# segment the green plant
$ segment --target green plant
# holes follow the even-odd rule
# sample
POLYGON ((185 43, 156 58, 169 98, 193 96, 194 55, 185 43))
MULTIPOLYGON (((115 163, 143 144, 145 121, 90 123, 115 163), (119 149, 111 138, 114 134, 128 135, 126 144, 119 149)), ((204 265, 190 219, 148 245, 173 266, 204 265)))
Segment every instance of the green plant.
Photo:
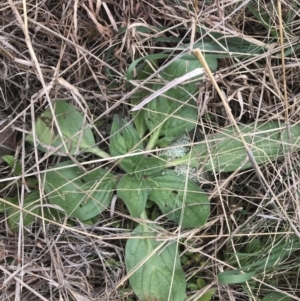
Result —
POLYGON ((298 275, 299 265, 298 256, 296 252, 300 247, 299 238, 294 235, 288 238, 267 236, 263 238, 255 238, 250 241, 237 244, 240 247, 233 253, 226 251, 226 262, 234 266, 236 269, 219 273, 218 278, 219 283, 224 284, 241 284, 244 290, 249 296, 259 289, 264 292, 268 292, 262 300, 293 300, 289 297, 279 292, 270 292, 270 286, 277 287, 284 285, 284 281, 291 282, 295 275, 298 275), (289 271, 289 273, 284 272, 289 271))
POLYGON ((248 280, 250 284, 252 277, 260 277, 266 279, 266 275, 274 273, 274 272, 279 273, 280 271, 290 267, 289 263, 287 264, 284 262, 286 258, 290 258, 294 251, 299 250, 300 246, 299 240, 296 236, 287 240, 278 239, 277 241, 268 241, 263 243, 258 239, 254 239, 248 244, 243 252, 238 252, 232 255, 228 258, 228 262, 236 266, 237 264, 237 257, 241 267, 231 271, 226 271, 219 274, 218 277, 219 283, 225 284, 244 283, 248 280))
MULTIPOLYGON (((193 99, 198 90, 197 83, 202 79, 198 78, 179 87, 173 87, 147 104, 144 109, 133 114, 134 126, 127 120, 114 116, 108 153, 96 147, 93 134, 84 117, 76 108, 64 101, 56 101, 37 119, 35 133, 27 136, 27 141, 37 146, 41 151, 60 156, 74 156, 81 152, 92 153, 109 161, 122 170, 121 174, 115 174, 111 171, 99 167, 93 170, 86 171, 79 166, 74 166, 73 161, 64 161, 46 170, 42 177, 43 185, 48 203, 58 208, 69 217, 77 218, 82 221, 88 221, 108 208, 114 192, 124 201, 132 218, 142 219, 133 231, 126 244, 125 260, 131 286, 138 297, 143 300, 171 300, 180 301, 185 299, 186 289, 185 275, 180 263, 178 249, 179 241, 157 241, 157 233, 164 231, 148 218, 146 206, 148 201, 156 203, 165 217, 184 228, 202 227, 210 216, 210 205, 208 196, 195 182, 183 175, 177 173, 173 170, 174 166, 185 165, 198 168, 203 165, 206 171, 227 172, 246 169, 252 167, 236 129, 230 127, 210 136, 204 141, 193 144, 188 154, 173 160, 154 150, 158 147, 165 147, 184 134, 194 129, 197 123, 198 110, 193 99)), ((240 130, 251 147, 254 159, 260 164, 269 162, 281 156, 288 150, 294 150, 299 146, 300 126, 292 126, 289 138, 284 126, 275 122, 240 125, 240 130)), ((198 61, 180 59, 173 62, 159 74, 164 81, 170 81, 200 67, 198 61)), ((38 201, 41 197, 37 194, 25 200, 27 214, 31 209, 34 214, 40 214, 41 207, 37 204, 30 208, 30 200, 38 201)), ((2 210, 7 211, 10 216, 16 216, 14 209, 19 200, 8 200, 13 206, 6 205, 2 210)), ((139 103, 145 95, 142 91, 131 100, 133 105, 139 103)), ((158 91, 165 83, 146 84, 154 91, 158 91)), ((140 79, 151 70, 147 65, 141 72, 140 79)), ((20 220, 9 218, 11 227, 20 220)), ((217 62, 212 59, 214 67, 217 62)), ((53 213, 48 210, 48 216, 53 213)))

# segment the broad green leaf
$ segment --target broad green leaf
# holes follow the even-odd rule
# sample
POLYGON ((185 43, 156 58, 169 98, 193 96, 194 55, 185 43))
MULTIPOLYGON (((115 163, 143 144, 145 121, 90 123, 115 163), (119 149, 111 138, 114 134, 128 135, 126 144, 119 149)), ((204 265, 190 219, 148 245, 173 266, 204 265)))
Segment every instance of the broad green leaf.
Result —
POLYGON ((281 293, 276 292, 272 292, 268 294, 261 300, 264 301, 290 301, 291 299, 287 296, 281 293))
POLYGON ((110 147, 110 151, 113 156, 117 156, 124 155, 131 151, 136 150, 143 150, 143 143, 139 140, 141 140, 137 132, 132 125, 125 120, 120 118, 116 115, 113 116, 113 122, 111 130, 110 147))
POLYGON ((13 156, 9 155, 4 155, 6 156, 2 156, 2 158, 10 167, 13 171, 14 175, 21 175, 22 171, 22 167, 20 161, 18 160, 13 156))
POLYGON ((85 173, 77 167, 68 167, 74 163, 71 161, 67 161, 56 165, 54 168, 65 167, 65 168, 57 170, 50 170, 46 172, 44 178, 45 190, 47 193, 47 197, 50 203, 57 205, 63 209, 69 216, 77 218, 82 221, 84 221, 96 216, 106 209, 110 202, 112 197, 112 193, 115 188, 116 181, 114 176, 105 169, 99 168, 87 173, 85 173))
MULTIPOLYGON (((186 84, 175 87, 170 89, 147 104, 144 115, 147 126, 150 131, 155 131, 152 135, 159 138, 155 140, 155 145, 165 147, 176 138, 181 136, 194 128, 197 122, 198 110, 195 101, 191 98, 196 94, 199 89, 194 78, 194 81, 190 81, 186 84)), ((198 61, 191 61, 178 59, 165 68, 160 74, 161 77, 168 82, 173 80, 201 66, 198 61)), ((151 88, 155 91, 161 89, 164 83, 153 84, 151 88)), ((198 83, 201 83, 199 78, 198 83)))
POLYGON ((144 179, 138 180, 134 175, 130 175, 124 174, 120 180, 117 186, 117 194, 125 203, 130 212, 131 217, 139 217, 145 209, 146 204, 148 195, 148 188, 146 183, 144 179))
POLYGON ((138 164, 142 158, 140 155, 135 155, 131 156, 125 157, 122 159, 120 159, 119 164, 122 169, 128 173, 130 173, 134 172, 138 164))
MULTIPOLYGON (((132 80, 133 76, 133 71, 136 67, 142 61, 155 61, 164 59, 166 60, 172 58, 173 58, 178 55, 177 54, 173 55, 170 55, 170 53, 154 53, 156 54, 151 54, 137 59, 130 64, 128 68, 125 76, 128 81, 132 80)), ((207 62, 207 63, 212 71, 216 71, 217 69, 217 61, 218 55, 212 54, 213 55, 207 54, 205 54, 205 58, 207 62)), ((186 54, 180 58, 186 60, 191 61, 198 61, 198 59, 193 55, 186 54)), ((188 50, 190 48, 190 44, 180 49, 181 52, 184 48, 184 50, 188 50)), ((177 45, 175 49, 170 50, 174 53, 175 50, 180 48, 177 45)), ((230 53, 229 55, 228 53, 226 57, 230 57, 230 53)), ((170 49, 172 48, 167 48, 170 49)))
POLYGON ((36 218, 35 216, 29 213, 30 211, 34 214, 40 215, 41 213, 41 205, 39 200, 40 196, 38 191, 34 191, 26 196, 24 200, 23 207, 27 212, 23 211, 20 207, 20 203, 18 197, 7 198, 7 201, 11 202, 13 204, 18 206, 19 208, 18 208, 5 204, 5 210, 7 211, 8 219, 8 224, 11 230, 15 232, 19 231, 19 225, 20 221, 22 222, 22 226, 28 226, 34 222, 36 218), (21 217, 21 213, 22 215, 22 220, 21 217))
POLYGON ((185 300, 186 282, 185 276, 181 266, 176 243, 166 244, 155 239, 148 237, 154 236, 162 230, 152 224, 146 224, 142 225, 138 225, 133 232, 133 237, 127 240, 125 251, 125 261, 127 273, 133 272, 129 279, 132 289, 140 300, 155 301, 164 301, 168 300, 177 301, 181 301, 185 300))
MULTIPOLYGON (((69 154, 74 155, 82 151, 93 153, 101 157, 106 157, 110 156, 96 147, 95 146, 95 140, 92 132, 85 122, 84 116, 71 105, 64 101, 57 101, 52 104, 57 122, 56 124, 50 108, 47 108, 43 114, 37 119, 35 127, 35 133, 37 140, 39 150, 46 152, 55 150, 54 154, 62 156, 66 156, 69 154), (61 132, 62 136, 60 136, 57 126, 61 132)), ((26 136, 26 141, 32 144, 34 141, 32 133, 26 136)))
POLYGON ((135 175, 137 178, 141 178, 142 176, 151 175, 158 173, 164 170, 165 168, 166 163, 167 159, 167 156, 161 156, 159 157, 144 157, 137 165, 135 169, 135 175))
POLYGON ((185 176, 176 174, 174 171, 166 170, 161 175, 153 176, 149 176, 147 179, 149 187, 151 188, 149 198, 156 203, 164 214, 171 220, 185 228, 199 227, 205 224, 210 214, 210 205, 208 197, 199 187, 200 186, 190 180, 186 180, 185 176))
MULTIPOLYGON (((110 152, 112 156, 117 156, 126 155, 130 153, 134 153, 136 151, 143 151, 143 144, 139 135, 132 125, 115 115, 113 119, 113 122, 111 130, 110 147, 109 145, 110 152)), ((135 155, 131 157, 126 157, 120 161, 120 166, 127 172, 133 172, 138 162, 142 160, 144 156, 142 155, 135 155)))
MULTIPOLYGON (((228 172, 234 171, 239 168, 242 170, 252 167, 252 164, 248 158, 244 145, 235 128, 231 127, 219 131, 219 133, 207 136, 207 142, 202 142, 192 148, 191 152, 184 157, 173 162, 179 161, 184 162, 192 158, 190 162, 190 167, 204 167, 205 171, 228 172), (210 148, 210 156, 207 149, 210 148)), ((251 149, 253 156, 258 164, 270 162, 283 156, 288 152, 297 150, 300 146, 300 125, 293 125, 290 130, 291 136, 291 141, 289 141, 285 126, 277 122, 260 123, 245 125, 240 125, 239 128, 242 133, 245 140, 251 149)))

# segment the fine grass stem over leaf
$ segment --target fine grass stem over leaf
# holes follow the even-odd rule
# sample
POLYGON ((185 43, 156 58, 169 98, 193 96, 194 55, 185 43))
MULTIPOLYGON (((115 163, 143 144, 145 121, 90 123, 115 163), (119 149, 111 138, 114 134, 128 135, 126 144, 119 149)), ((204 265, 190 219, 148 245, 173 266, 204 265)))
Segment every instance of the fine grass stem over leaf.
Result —
MULTIPOLYGON (((156 146, 165 147, 175 139, 188 131, 190 131, 195 127, 198 115, 198 110, 193 97, 197 93, 198 89, 196 80, 195 79, 186 83, 170 89, 163 94, 157 97, 147 104, 144 116, 147 127, 152 134, 148 144, 147 149, 151 149, 156 146)), ((180 77, 197 68, 201 67, 200 62, 191 60, 191 61, 178 59, 165 68, 159 75, 168 83, 176 78, 180 77)), ((163 83, 152 84, 152 90, 157 91, 165 84, 163 83)), ((200 79, 198 79, 199 84, 200 79)))
POLYGON ((149 223, 150 224, 138 225, 134 230, 132 236, 126 243, 125 256, 126 269, 128 273, 133 272, 129 279, 131 285, 134 291, 140 300, 149 300, 164 301, 168 300, 177 301, 181 301, 185 300, 186 282, 185 276, 181 266, 180 260, 175 242, 167 245, 163 242, 160 242, 151 237, 160 232, 162 229, 149 223))
POLYGON ((166 164, 167 156, 162 155, 158 157, 143 157, 141 161, 136 165, 135 172, 135 176, 138 180, 139 179, 144 176, 156 174, 164 170, 166 164))
MULTIPOLYGON (((207 137, 207 141, 202 142, 192 148, 190 153, 183 157, 170 162, 169 165, 180 165, 190 161, 190 166, 199 168, 203 166, 204 170, 209 171, 215 170, 217 172, 232 172, 238 169, 243 170, 250 168, 253 164, 249 160, 243 143, 240 138, 236 129, 231 126, 207 137)), ((254 158, 258 164, 267 163, 272 161, 281 157, 290 151, 294 151, 300 147, 300 125, 292 125, 290 128, 290 140, 287 131, 286 126, 277 122, 270 122, 262 123, 260 122, 256 124, 240 125, 239 128, 245 140, 249 145, 254 158)))
POLYGON ((153 176, 149 176, 147 180, 150 190, 149 199, 156 203, 164 214, 166 214, 167 218, 175 222, 185 228, 199 227, 205 224, 210 214, 210 203, 207 195, 200 189, 198 185, 191 180, 186 181, 186 177, 182 175, 178 175, 174 171, 166 170, 160 174, 162 175, 153 176))
MULTIPOLYGON (((143 137, 147 130, 147 127, 144 116, 144 110, 141 110, 137 112, 132 112, 132 114, 135 126, 141 138, 142 137, 143 137)), ((157 68, 157 62, 155 61, 150 61, 149 63, 145 63, 141 65, 141 69, 139 73, 138 72, 137 80, 141 81, 146 79, 155 71, 151 68, 157 68)), ((134 94, 131 99, 131 104, 135 106, 136 105, 150 93, 146 90, 141 89, 141 90, 134 94)), ((151 86, 151 84, 146 84, 147 87, 151 86)))
POLYGON ((27 134, 26 141, 33 144, 34 142, 33 135, 36 135, 39 150, 44 151, 42 152, 52 151, 57 155, 64 156, 71 155, 75 155, 81 151, 92 153, 100 157, 105 158, 111 157, 107 153, 94 146, 95 142, 92 131, 86 124, 83 114, 77 111, 75 107, 64 101, 57 101, 53 103, 54 112, 57 124, 55 122, 50 108, 47 108, 41 116, 37 120, 35 126, 35 133, 27 134), (58 127, 62 135, 60 136, 57 126, 58 127))
MULTIPOLYGON (((128 154, 143 150, 143 144, 139 135, 135 128, 130 124, 126 120, 122 119, 115 115, 113 121, 111 132, 110 144, 109 149, 112 156, 119 156, 128 154)), ((120 160, 120 165, 124 171, 129 172, 133 172, 138 164, 144 157, 142 154, 140 155, 136 155, 124 158, 120 160)))
MULTIPOLYGON (((140 134, 144 134, 148 129, 151 133, 147 146, 147 150, 153 149, 156 146, 165 147, 175 139, 189 131, 195 127, 198 115, 198 111, 195 100, 203 76, 201 75, 171 88, 148 103, 145 108, 133 113, 135 124, 142 128, 138 130, 140 134)), ((177 59, 162 70, 159 74, 162 81, 158 83, 147 83, 146 87, 155 92, 159 90, 167 84, 197 69, 202 67, 198 61, 194 59, 187 60, 183 59, 177 59)), ((132 99, 132 105, 140 104, 149 92, 142 90, 134 95, 132 99)), ((146 65, 140 74, 140 78, 144 79, 153 72, 150 66, 146 65)), ((210 58, 209 63, 212 70, 216 70, 218 60, 214 57, 210 58)))
MULTIPOLYGON (((241 261, 242 267, 233 270, 222 272, 218 274, 218 280, 220 284, 230 284, 243 283, 247 281, 250 281, 253 276, 258 277, 262 275, 263 279, 269 274, 273 275, 275 271, 279 272, 289 268, 288 263, 286 263, 287 259, 292 257, 294 253, 300 249, 300 243, 298 237, 294 237, 283 242, 278 242, 276 246, 273 241, 272 244, 266 244, 261 247, 259 251, 252 253, 237 253, 236 255, 241 261)), ((296 254, 293 256, 297 256, 296 254)))
POLYGON ((5 161, 10 167, 15 175, 21 175, 22 171, 22 167, 20 161, 18 160, 13 156, 9 155, 6 155, 2 157, 3 161, 5 161))
POLYGON ((148 189, 146 181, 142 178, 138 181, 135 176, 131 175, 123 175, 119 182, 117 186, 117 194, 124 202, 129 210, 132 217, 139 217, 143 213, 145 209, 148 196, 148 189))
POLYGON ((18 196, 12 197, 6 199, 13 205, 11 206, 5 203, 1 203, 0 212, 5 211, 7 212, 8 224, 11 230, 15 232, 19 231, 19 227, 20 221, 24 227, 28 226, 34 222, 36 218, 35 215, 41 215, 41 208, 39 198, 40 200, 40 195, 38 191, 34 191, 25 197, 23 204, 23 208, 27 210, 24 212, 20 206, 20 204, 18 196), (31 211, 34 215, 30 214, 31 211), (22 218, 21 216, 22 213, 22 218))
POLYGON ((107 208, 111 201, 112 193, 115 188, 116 182, 115 177, 106 170, 101 168, 98 168, 88 173, 84 173, 77 167, 68 167, 73 164, 70 160, 56 165, 54 168, 61 167, 66 167, 63 169, 46 171, 44 178, 45 191, 47 192, 47 197, 50 203, 60 206, 68 215, 68 216, 77 218, 82 221, 95 217, 107 208))

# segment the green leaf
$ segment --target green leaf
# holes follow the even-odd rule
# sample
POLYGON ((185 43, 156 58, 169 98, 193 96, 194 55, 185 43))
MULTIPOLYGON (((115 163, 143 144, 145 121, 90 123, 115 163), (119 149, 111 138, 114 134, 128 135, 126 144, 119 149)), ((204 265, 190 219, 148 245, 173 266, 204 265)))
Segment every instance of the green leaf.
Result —
POLYGON ((221 284, 231 284, 242 283, 248 281, 254 276, 255 276, 255 271, 252 271, 241 274, 241 269, 237 269, 237 270, 228 271, 224 272, 218 274, 218 282, 221 284))
MULTIPOLYGON (((193 45, 194 50, 198 48, 205 54, 205 60, 207 56, 217 58, 240 57, 243 59, 247 58, 250 56, 257 56, 267 50, 267 47, 263 46, 258 46, 249 42, 244 39, 237 37, 230 37, 222 35, 218 32, 218 41, 202 41, 193 45)), ((181 48, 188 47, 190 45, 186 45, 181 48)))
POLYGON ((208 290, 196 301, 210 301, 215 293, 216 293, 217 289, 216 288, 212 288, 208 290))
POLYGON ((119 164, 122 169, 128 173, 130 173, 134 172, 137 167, 138 164, 141 159, 142 161, 142 157, 139 156, 141 155, 136 155, 132 156, 126 157, 124 159, 120 159, 119 164))
POLYGON ((263 8, 258 2, 255 6, 257 7, 255 7, 250 3, 247 4, 247 8, 259 22, 259 24, 260 24, 266 28, 272 37, 277 39, 278 37, 278 33, 274 27, 273 29, 271 17, 270 11, 269 13, 266 9, 263 14, 261 10, 263 8))
MULTIPOLYGON (((242 264, 246 263, 246 265, 242 265, 242 267, 234 270, 226 271, 222 272, 217 275, 219 283, 222 284, 227 284, 242 283, 250 280, 253 276, 257 277, 261 274, 264 278, 270 273, 272 274, 277 273, 286 269, 284 263, 287 257, 290 257, 293 251, 299 250, 300 244, 300 240, 296 237, 285 241, 274 242, 273 240, 271 244, 264 244, 259 252, 251 254, 236 253, 237 256, 242 259, 240 262, 242 264), (248 260, 244 260, 247 258, 244 256, 248 256, 248 260)), ((234 263, 236 266, 237 264, 235 261, 234 263)))
POLYGON ((177 175, 174 171, 169 170, 165 170, 161 175, 148 177, 147 179, 149 187, 151 188, 150 192, 149 199, 157 203, 162 212, 171 220, 185 228, 199 227, 205 224, 210 214, 210 204, 207 195, 201 190, 197 184, 190 180, 187 180, 185 176, 181 175, 177 175))
POLYGON ((245 253, 254 254, 255 254, 261 250, 262 248, 260 240, 258 238, 254 238, 248 243, 247 244, 245 248, 245 253))
MULTIPOLYGON (((54 154, 62 156, 66 156, 69 154, 74 155, 82 151, 93 153, 104 158, 109 157, 109 155, 94 146, 95 142, 93 134, 90 128, 86 125, 85 120, 82 114, 76 110, 76 108, 64 101, 57 101, 52 104, 57 123, 54 122, 54 118, 50 109, 51 108, 46 109, 44 113, 37 119, 35 126, 35 134, 37 139, 39 150, 46 152, 55 150, 54 154), (60 129, 62 136, 58 133, 60 129)), ((26 138, 26 142, 34 143, 33 134, 29 134, 26 138)))
MULTIPOLYGON (((147 130, 147 127, 144 116, 144 110, 139 110, 141 111, 133 111, 132 114, 135 126, 138 132, 140 137, 143 137, 147 130)), ((142 64, 142 70, 138 70, 138 73, 137 80, 142 81, 148 78, 154 71, 151 67, 156 67, 157 63, 156 61, 150 61, 151 65, 147 62, 144 64, 142 64)), ((131 103, 134 107, 137 104, 146 97, 149 93, 149 91, 145 90, 142 87, 140 90, 131 97, 131 103)), ((144 86, 148 87, 152 85, 147 84, 147 85, 144 86)))
MULTIPOLYGON (((257 56, 267 51, 268 45, 263 43, 261 45, 257 45, 257 43, 253 43, 246 40, 242 37, 232 37, 228 36, 216 31, 208 30, 199 27, 195 30, 202 36, 206 36, 205 40, 201 40, 201 41, 193 44, 193 48, 195 49, 199 48, 204 54, 207 61, 211 57, 218 58, 228 58, 239 57, 241 61, 247 59, 251 56, 257 56)), ((181 45, 176 45, 176 48, 169 48, 165 51, 171 52, 175 51, 183 51, 189 49, 190 44, 185 44, 181 45)), ((183 57, 189 57, 192 55, 185 55, 183 57)))
POLYGON ((290 301, 291 299, 287 296, 281 293, 276 292, 272 292, 268 294, 261 300, 264 301, 290 301))
MULTIPOLYGON (((235 171, 239 168, 242 170, 252 167, 252 164, 249 160, 244 145, 235 128, 229 127, 216 134, 211 135, 207 137, 207 141, 194 146, 190 152, 183 158, 173 161, 172 163, 180 162, 182 163, 188 161, 191 157, 190 167, 199 167, 203 166, 206 171, 227 172, 235 171), (210 156, 207 149, 210 149, 210 156)), ((267 122, 261 123, 245 125, 240 125, 239 128, 242 133, 245 140, 249 146, 255 159, 258 164, 270 162, 281 157, 290 150, 294 151, 298 149, 300 145, 300 125, 293 125, 290 130, 291 134, 291 139, 290 144, 285 126, 277 122, 267 122)))
POLYGON ((196 282, 197 282, 198 289, 203 289, 206 285, 206 281, 202 278, 198 278, 196 282))
POLYGON ((30 214, 31 211, 34 214, 40 215, 41 213, 41 205, 39 200, 40 196, 38 191, 34 191, 26 196, 24 200, 23 207, 28 212, 22 211, 22 210, 19 206, 20 206, 18 197, 7 198, 7 201, 11 202, 12 204, 17 205, 19 208, 5 204, 8 216, 8 224, 11 230, 15 232, 19 231, 19 225, 21 220, 22 222, 22 226, 28 226, 34 222, 36 218, 34 215, 30 214), (21 213, 22 215, 22 220, 21 217, 21 213))
POLYGON ((77 167, 68 167, 74 163, 71 161, 67 161, 56 165, 54 168, 64 167, 66 168, 55 170, 50 170, 45 173, 44 182, 45 180, 45 190, 47 193, 47 197, 50 203, 57 205, 63 209, 69 216, 77 218, 82 221, 84 221, 96 216, 106 209, 110 203, 112 197, 112 193, 115 188, 116 182, 115 177, 105 169, 99 168, 87 173, 85 173, 77 167))
MULTIPOLYGON (((149 130, 153 132, 152 136, 157 137, 153 146, 157 145, 161 147, 165 147, 176 138, 181 136, 195 127, 198 115, 198 110, 195 102, 190 95, 195 95, 199 89, 196 81, 191 81, 186 84, 176 87, 170 89, 147 104, 145 112, 145 121, 149 130)), ((201 66, 198 61, 191 61, 179 59, 172 63, 161 72, 160 75, 165 81, 171 81, 201 66)), ((159 90, 166 83, 161 83, 155 84, 150 88, 155 91, 159 90)))
POLYGON ((151 175, 158 173, 164 170, 166 164, 167 156, 162 156, 158 157, 145 157, 139 162, 138 163, 135 169, 135 175, 138 179, 142 177, 142 176, 151 175))
POLYGON ((6 211, 7 206, 4 202, 0 200, 0 213, 2 213, 6 211))
POLYGON ((127 240, 125 251, 125 261, 127 273, 131 273, 135 269, 136 269, 130 277, 129 279, 132 289, 140 300, 155 301, 164 301, 168 300, 177 301, 181 301, 185 300, 186 281, 184 273, 181 266, 176 244, 175 242, 167 245, 163 242, 159 242, 154 238, 149 237, 154 236, 162 230, 162 229, 151 224, 145 224, 143 225, 138 225, 133 232, 133 237, 127 240))
POLYGON ((145 56, 141 57, 132 62, 129 66, 126 73, 126 77, 127 81, 130 81, 133 77, 133 71, 136 67, 141 61, 147 61, 145 60, 155 61, 161 59, 166 59, 170 57, 170 54, 162 53, 154 53, 156 54, 152 54, 145 56))
POLYGON ((120 180, 117 186, 117 194, 125 203, 130 212, 131 217, 139 217, 145 209, 146 204, 148 195, 148 188, 146 183, 144 179, 138 180, 135 176, 129 175, 124 175, 120 180))
MULTIPOLYGON (((143 144, 139 135, 132 125, 115 115, 113 119, 113 122, 111 130, 110 147, 109 145, 110 152, 112 156, 120 156, 135 152, 136 151, 143 151, 143 144)), ((124 158, 120 162, 120 166, 127 172, 133 172, 138 162, 142 160, 144 156, 142 155, 136 155, 124 158)))
POLYGON ((13 171, 14 175, 21 175, 22 171, 22 167, 20 161, 18 160, 13 156, 9 155, 4 155, 6 156, 2 156, 2 158, 10 167, 13 171))

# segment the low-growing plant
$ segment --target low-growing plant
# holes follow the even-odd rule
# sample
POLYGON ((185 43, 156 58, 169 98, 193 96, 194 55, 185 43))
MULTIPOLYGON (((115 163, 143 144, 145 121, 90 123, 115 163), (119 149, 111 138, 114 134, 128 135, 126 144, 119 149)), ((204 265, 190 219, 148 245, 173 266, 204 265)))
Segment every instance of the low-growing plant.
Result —
MULTIPOLYGON (((235 128, 229 127, 208 136, 204 141, 194 142, 186 155, 173 159, 162 153, 156 148, 167 147, 176 139, 193 130, 197 124, 198 112, 193 97, 198 91, 197 82, 202 81, 198 76, 197 81, 190 81, 179 87, 173 87, 146 104, 143 110, 133 113, 133 123, 114 115, 110 134, 109 153, 96 147, 93 133, 86 121, 85 116, 69 103, 59 100, 52 103, 37 120, 34 133, 28 135, 26 140, 42 151, 55 155, 73 158, 82 152, 91 153, 108 160, 110 164, 110 170, 98 167, 89 171, 84 170, 76 160, 68 160, 52 166, 41 175, 46 198, 50 208, 43 216, 60 218, 54 211, 58 211, 83 222, 95 217, 109 207, 114 191, 125 203, 131 216, 138 224, 126 244, 125 253, 125 261, 131 287, 140 300, 164 300, 183 301, 186 296, 186 283, 185 274, 181 266, 178 247, 179 240, 157 240, 157 233, 163 233, 164 229, 148 218, 146 207, 148 201, 154 202, 166 218, 183 228, 203 227, 210 215, 210 204, 208 194, 201 189, 199 184, 174 170, 175 166, 184 165, 215 172, 228 172, 247 169, 252 166, 235 128)), ((298 147, 300 136, 300 125, 291 126, 290 133, 286 132, 285 126, 277 122, 257 123, 239 126, 239 128, 245 140, 251 147, 253 157, 258 164, 267 163, 298 147)), ((173 62, 160 73, 162 79, 168 82, 200 67, 198 61, 180 59, 173 62)), ((35 191, 25 198, 24 205, 26 216, 22 223, 26 226, 33 222, 34 217, 30 212, 40 215, 41 209, 39 192, 35 191)), ((15 199, 8 199, 1 209, 7 212, 10 228, 17 228, 18 221, 15 205, 19 201, 15 199)), ((135 94, 131 105, 137 105, 145 96, 147 92, 142 92, 135 94)), ((165 83, 147 83, 147 87, 157 92, 165 83)), ((148 64, 140 74, 140 80, 152 71, 148 64)))
MULTIPOLYGON (((218 274, 218 280, 220 284, 241 284, 245 292, 250 296, 252 292, 257 289, 269 291, 269 285, 276 287, 283 284, 285 279, 289 284, 288 277, 293 278, 296 273, 297 276, 299 267, 297 251, 300 247, 299 238, 294 235, 288 238, 284 238, 269 236, 262 238, 255 238, 244 244, 239 244, 240 249, 233 252, 227 251, 225 261, 237 268, 230 271, 226 271, 218 274), (279 276, 274 279, 273 275, 279 276), (283 273, 288 270, 288 274, 283 273)), ((261 300, 283 300, 288 301, 292 299, 281 293, 273 292, 268 294, 261 300)))

